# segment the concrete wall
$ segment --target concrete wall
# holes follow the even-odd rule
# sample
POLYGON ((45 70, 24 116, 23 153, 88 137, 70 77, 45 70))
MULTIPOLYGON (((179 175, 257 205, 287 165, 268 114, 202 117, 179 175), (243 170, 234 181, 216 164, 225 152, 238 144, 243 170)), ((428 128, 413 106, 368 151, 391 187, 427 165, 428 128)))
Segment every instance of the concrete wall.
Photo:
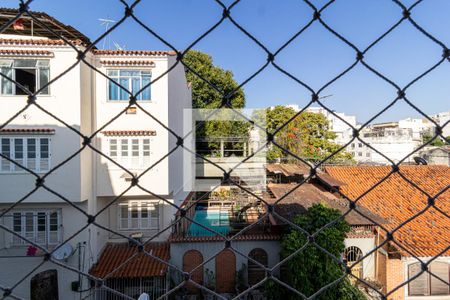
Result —
MULTIPOLYGON (((243 264, 248 265, 248 261, 246 257, 244 257, 249 255, 250 251, 256 248, 262 248, 268 253, 268 266, 271 267, 280 261, 280 246, 278 241, 240 241, 238 242, 232 242, 232 247, 244 255, 236 254, 236 272, 241 269, 243 264)), ((203 261, 206 261, 217 254, 224 249, 224 242, 204 242, 202 243, 171 243, 171 249, 170 262, 182 270, 183 264, 183 254, 189 250, 197 250, 203 254, 203 261)), ((215 259, 213 259, 204 264, 204 270, 208 269, 215 272, 215 259)), ((278 272, 274 273, 278 275, 278 272)))
MULTIPOLYGON (((363 257, 373 250, 376 246, 374 237, 370 238, 346 238, 344 242, 346 248, 351 246, 355 246, 361 249, 363 257)), ((363 278, 367 278, 374 279, 375 275, 375 253, 372 253, 362 261, 363 267, 363 278)))
MULTIPOLYGON (((185 128, 183 128, 185 123, 184 117, 192 107, 192 103, 191 90, 186 80, 184 66, 178 63, 168 74, 169 81, 168 92, 168 127, 178 135, 183 137, 185 133, 185 128)), ((179 206, 189 193, 188 189, 188 183, 183 181, 191 179, 183 176, 185 169, 191 167, 191 161, 185 161, 184 149, 180 147, 169 156, 169 188, 174 198, 175 204, 179 206)), ((173 134, 169 134, 168 148, 171 150, 176 147, 177 140, 173 134)), ((170 69, 176 62, 175 57, 169 57, 168 66, 170 69)))

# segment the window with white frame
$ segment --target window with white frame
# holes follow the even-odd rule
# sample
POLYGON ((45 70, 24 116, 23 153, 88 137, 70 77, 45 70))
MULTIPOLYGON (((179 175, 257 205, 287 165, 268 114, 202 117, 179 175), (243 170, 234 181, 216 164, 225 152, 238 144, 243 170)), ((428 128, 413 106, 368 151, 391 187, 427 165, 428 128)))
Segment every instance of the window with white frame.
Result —
POLYGON ((146 230, 150 229, 159 230, 159 203, 152 201, 147 201, 143 200, 141 201, 131 201, 124 203, 119 203, 118 207, 119 229, 122 230, 133 230, 137 229, 146 230))
MULTIPOLYGON (((0 69, 1 73, 14 80, 29 91, 33 93, 40 89, 49 82, 49 77, 50 73, 49 68, 49 59, 15 59, 13 60, 0 60, 0 69)), ((0 87, 1 95, 26 95, 27 92, 11 81, 2 76, 0 79, 0 87)), ((49 86, 45 86, 39 94, 48 95, 49 93, 49 86)))
MULTIPOLYGON (((11 229, 16 233, 37 244, 44 245, 58 245, 61 241, 60 231, 61 225, 61 215, 60 210, 32 210, 28 211, 15 211, 2 218, 10 218, 11 229)), ((12 245, 26 245, 28 242, 16 235, 12 234, 12 245)))
MULTIPOLYGON (((18 137, 0 136, 0 153, 11 160, 37 173, 50 171, 50 159, 51 155, 50 150, 50 138, 46 137, 29 137, 31 136, 18 137)), ((11 173, 26 172, 25 170, 3 157, 0 157, 0 173, 11 173)))
POLYGON ((151 71, 147 70, 107 70, 107 75, 114 81, 108 80, 108 99, 111 100, 120 101, 129 100, 130 96, 125 89, 114 83, 115 82, 119 84, 125 88, 134 95, 143 88, 142 92, 135 96, 137 100, 151 100, 151 94, 150 85, 146 86, 151 82, 151 71))
POLYGON ((116 138, 109 138, 109 156, 114 160, 123 166, 127 168, 134 169, 142 169, 146 168, 150 166, 150 137, 118 137, 116 138))
POLYGON ((422 272, 422 268, 421 263, 413 263, 408 266, 408 280, 411 280, 408 285, 409 295, 412 296, 429 296, 446 295, 450 295, 449 285, 450 279, 450 264, 446 262, 432 261, 428 267, 428 271, 432 273, 433 275, 427 272, 422 272), (417 274, 421 273, 420 275, 417 274))

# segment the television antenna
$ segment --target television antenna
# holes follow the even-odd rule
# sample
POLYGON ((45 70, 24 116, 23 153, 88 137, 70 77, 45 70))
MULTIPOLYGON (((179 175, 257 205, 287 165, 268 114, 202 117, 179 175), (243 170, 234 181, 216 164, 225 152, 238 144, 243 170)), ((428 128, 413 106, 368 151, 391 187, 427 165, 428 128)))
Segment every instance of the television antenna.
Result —
MULTIPOLYGON (((105 33, 111 28, 112 24, 116 23, 116 21, 112 19, 106 18, 100 18, 97 20, 101 22, 100 26, 104 27, 105 29, 104 31, 105 33)), ((108 34, 105 38, 104 36, 102 47, 104 49, 106 49, 106 46, 109 50, 111 47, 111 37, 110 39, 111 34, 108 34)), ((124 47, 120 46, 117 42, 113 41, 113 43, 114 47, 118 50, 123 50, 124 47)))

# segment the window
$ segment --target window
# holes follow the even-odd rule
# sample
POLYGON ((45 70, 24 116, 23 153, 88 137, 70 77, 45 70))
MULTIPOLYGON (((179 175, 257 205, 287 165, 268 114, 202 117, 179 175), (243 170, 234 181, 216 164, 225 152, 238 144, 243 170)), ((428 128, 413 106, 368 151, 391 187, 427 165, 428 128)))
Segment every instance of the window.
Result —
POLYGON ((366 157, 370 157, 370 152, 366 152, 366 157))
POLYGON ((150 86, 146 87, 145 86, 150 83, 151 79, 151 72, 142 70, 107 70, 107 75, 113 80, 109 80, 108 85, 108 100, 129 100, 130 95, 127 91, 121 88, 121 87, 114 83, 115 82, 126 88, 130 92, 134 95, 144 87, 145 89, 135 97, 138 100, 151 100, 150 86))
MULTIPOLYGON (((50 168, 50 139, 42 137, 4 137, 0 137, 0 148, 1 154, 19 164, 35 172, 47 172, 50 168)), ((1 164, 0 165, 0 173, 7 173, 26 172, 25 170, 16 165, 4 158, 0 157, 1 164)))
MULTIPOLYGON (((450 279, 449 274, 450 269, 449 268, 450 264, 443 262, 433 261, 428 267, 428 271, 434 274, 436 276, 432 276, 430 273, 424 272, 420 274, 420 275, 409 282, 408 287, 410 296, 418 296, 441 295, 450 295, 448 283, 450 279)), ((409 280, 421 272, 422 268, 420 263, 413 263, 408 266, 408 278, 409 280)))
POLYGON ((358 147, 361 148, 362 148, 363 144, 362 143, 358 143, 358 147))
POLYGON ((253 259, 254 261, 248 259, 248 283, 251 287, 252 286, 258 283, 265 278, 266 274, 266 270, 259 265, 254 262, 255 260, 265 267, 269 266, 268 265, 268 256, 266 251, 260 248, 256 248, 252 250, 251 250, 249 254, 249 258, 253 259))
MULTIPOLYGON (((23 59, 17 59, 13 60, 0 60, 0 72, 11 78, 31 92, 34 93, 49 82, 49 60, 23 59)), ((2 95, 26 95, 27 92, 11 81, 1 76, 0 83, 0 90, 2 95)), ((47 85, 39 94, 48 95, 49 93, 49 88, 47 85)))
MULTIPOLYGON (((13 212, 11 216, 12 220, 11 225, 13 231, 28 239, 29 240, 42 245, 56 245, 60 243, 60 231, 61 223, 59 210, 37 210, 35 211, 19 211, 13 212)), ((12 235, 12 245, 26 245, 28 242, 15 235, 12 235)))
MULTIPOLYGON (((364 276, 363 275, 363 262, 359 260, 363 259, 363 254, 361 249, 355 246, 351 246, 347 248, 346 248, 343 255, 347 266, 351 267, 351 272, 356 278, 360 278, 361 280, 364 276)), ((353 277, 350 277, 350 280, 353 280, 353 277)))
POLYGON ((130 201, 126 203, 120 203, 118 211, 119 223, 119 229, 123 230, 136 229, 152 229, 159 230, 159 206, 157 203, 148 201, 130 201))
POLYGON ((125 167, 132 169, 142 169, 150 166, 150 138, 134 137, 131 138, 113 138, 109 139, 109 154, 111 158, 117 162, 125 167))
POLYGON ((362 157, 362 152, 358 152, 358 156, 361 157, 362 157))
POLYGON ((347 263, 353 263, 360 260, 361 259, 363 255, 361 249, 355 246, 351 246, 347 248, 346 247, 344 254, 345 260, 346 258, 347 263))

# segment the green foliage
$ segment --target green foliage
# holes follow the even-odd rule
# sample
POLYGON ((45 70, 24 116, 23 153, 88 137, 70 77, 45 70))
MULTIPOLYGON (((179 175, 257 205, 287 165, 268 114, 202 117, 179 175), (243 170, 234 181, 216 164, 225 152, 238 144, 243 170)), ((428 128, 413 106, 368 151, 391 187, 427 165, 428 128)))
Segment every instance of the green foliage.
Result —
POLYGON ((193 108, 204 108, 211 109, 220 108, 223 99, 222 94, 217 91, 206 82, 205 80, 217 87, 223 94, 228 95, 237 89, 237 90, 230 98, 232 108, 243 108, 245 105, 245 98, 243 90, 240 88, 238 89, 238 84, 233 78, 233 74, 231 71, 225 70, 213 64, 213 60, 211 56, 205 53, 198 51, 191 50, 183 57, 183 62, 187 65, 204 79, 199 78, 195 73, 186 68, 186 73, 187 81, 191 83, 193 104, 193 108))
POLYGON ((443 146, 447 144, 450 144, 450 137, 445 137, 446 141, 442 140, 439 136, 435 137, 431 134, 431 133, 427 132, 422 135, 422 142, 425 143, 430 142, 428 141, 432 140, 430 144, 428 145, 433 146, 443 146))
MULTIPOLYGON (((286 282, 306 296, 311 296, 321 288, 326 285, 331 283, 340 278, 345 274, 343 268, 329 256, 315 246, 308 243, 305 249, 298 254, 291 258, 287 264, 288 270, 284 272, 286 282)), ((297 216, 294 221, 298 225, 311 234, 315 233, 321 228, 339 218, 341 216, 340 211, 328 208, 321 204, 316 204, 309 208, 305 214, 297 216)), ((343 219, 335 223, 331 226, 323 230, 315 236, 315 242, 337 258, 339 258, 345 249, 344 240, 350 227, 343 219)), ((346 279, 336 285, 326 290, 315 299, 323 300, 327 299, 344 300, 361 300, 366 299, 364 295, 346 279)), ((283 237, 281 257, 285 258, 305 245, 308 241, 307 236, 302 232, 297 230, 293 230, 283 237)), ((290 292, 285 298, 292 299, 297 299, 298 296, 290 292)))
MULTIPOLYGON (((290 119, 295 118, 275 134, 275 142, 297 156, 312 161, 321 161, 338 150, 341 146, 333 142, 336 137, 335 133, 330 131, 328 121, 323 114, 307 112, 303 112, 296 116, 296 112, 291 107, 277 106, 272 109, 266 109, 266 122, 268 132, 273 133, 290 119)), ((279 158, 285 158, 289 156, 287 152, 274 145, 268 152, 268 160, 273 160, 279 158)), ((348 153, 344 151, 340 151, 326 162, 352 161, 352 156, 348 153)), ((262 116, 255 116, 260 119, 262 116)))
MULTIPOLYGON (((212 57, 208 54, 197 51, 191 50, 185 56, 183 60, 194 72, 186 68, 186 76, 191 85, 193 106, 194 109, 216 109, 221 108, 223 100, 223 95, 233 94, 229 97, 231 107, 237 109, 245 107, 245 99, 244 92, 233 78, 233 73, 214 65, 212 57), (212 87, 209 83, 213 84, 219 91, 212 87)), ((207 146, 212 151, 220 149, 220 143, 218 140, 225 137, 240 137, 247 138, 249 133, 250 126, 247 122, 241 121, 227 121, 211 120, 203 122, 196 132, 197 136, 208 139, 207 146)), ((242 143, 229 143, 226 149, 243 149, 242 143)))

